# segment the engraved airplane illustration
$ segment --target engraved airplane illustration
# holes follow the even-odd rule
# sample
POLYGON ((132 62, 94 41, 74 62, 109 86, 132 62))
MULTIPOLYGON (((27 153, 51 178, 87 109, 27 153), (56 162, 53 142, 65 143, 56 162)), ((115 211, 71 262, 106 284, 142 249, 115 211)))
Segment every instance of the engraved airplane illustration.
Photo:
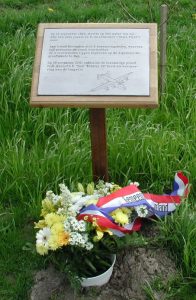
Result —
POLYGON ((103 83, 96 87, 92 89, 91 88, 91 92, 102 90, 108 91, 114 88, 117 88, 122 90, 126 90, 127 86, 126 88, 125 82, 129 80, 129 75, 133 73, 134 72, 130 72, 120 76, 116 78, 112 78, 109 72, 102 74, 97 74, 97 79, 99 80, 103 80, 103 83))

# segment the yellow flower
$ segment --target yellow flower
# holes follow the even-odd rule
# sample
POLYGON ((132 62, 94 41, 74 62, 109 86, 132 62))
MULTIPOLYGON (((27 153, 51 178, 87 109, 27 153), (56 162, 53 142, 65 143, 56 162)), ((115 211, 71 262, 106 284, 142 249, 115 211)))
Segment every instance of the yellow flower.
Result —
POLYGON ((121 209, 123 213, 128 214, 126 215, 130 215, 132 212, 132 210, 131 209, 126 207, 122 207, 121 209))
MULTIPOLYGON (((51 250, 55 250, 64 245, 67 245, 69 241, 69 233, 64 231, 64 229, 63 222, 56 222, 58 223, 54 223, 51 228, 51 236, 48 242, 51 250)), ((52 217, 54 217, 53 215, 52 217)))
POLYGON ((113 235, 112 231, 111 231, 108 229, 104 227, 98 226, 97 225, 96 231, 96 235, 93 239, 95 243, 96 242, 103 238, 105 232, 106 232, 110 235, 113 235))
POLYGON ((96 235, 93 239, 94 242, 96 242, 100 240, 104 235, 103 231, 97 230, 96 231, 96 235))
POLYGON ((36 223, 35 221, 34 225, 35 224, 34 228, 39 229, 43 229, 41 228, 47 227, 47 225, 45 221, 46 220, 38 220, 40 221, 36 223))
POLYGON ((116 191, 122 188, 118 185, 117 184, 113 184, 112 188, 111 189, 111 193, 116 191))
POLYGON ((36 244, 36 249, 39 254, 42 255, 48 254, 48 248, 42 244, 36 244))
POLYGON ((79 182, 77 187, 79 192, 85 193, 85 191, 83 185, 80 183, 79 182))
POLYGON ((44 216, 48 214, 56 211, 56 210, 53 204, 50 200, 46 198, 46 200, 45 198, 42 202, 42 205, 41 216, 44 216))
POLYGON ((49 239, 48 242, 49 247, 50 249, 55 251, 56 250, 61 247, 68 244, 69 240, 69 233, 62 231, 58 231, 60 232, 52 233, 52 234, 49 239))
POLYGON ((58 249, 60 247, 58 239, 58 236, 53 234, 52 234, 49 239, 48 242, 49 248, 54 251, 58 249))
POLYGON ((69 233, 65 232, 60 232, 58 236, 58 241, 60 246, 64 246, 68 244, 69 240, 69 233))
POLYGON ((55 223, 51 228, 52 235, 53 234, 58 234, 59 232, 63 232, 64 228, 63 223, 61 222, 57 222, 59 223, 55 223))
POLYGON ((116 210, 111 213, 111 214, 117 224, 118 223, 124 225, 129 223, 129 219, 127 214, 126 214, 120 209, 116 209, 116 210))
POLYGON ((97 220, 97 218, 92 218, 92 222, 93 220, 92 224, 94 227, 98 227, 97 220))
POLYGON ((87 186, 87 194, 89 195, 93 195, 94 193, 94 183, 92 182, 93 183, 89 183, 87 186))
POLYGON ((50 213, 45 216, 45 221, 47 225, 47 226, 51 227, 56 223, 62 222, 65 218, 64 216, 55 214, 56 213, 50 213))

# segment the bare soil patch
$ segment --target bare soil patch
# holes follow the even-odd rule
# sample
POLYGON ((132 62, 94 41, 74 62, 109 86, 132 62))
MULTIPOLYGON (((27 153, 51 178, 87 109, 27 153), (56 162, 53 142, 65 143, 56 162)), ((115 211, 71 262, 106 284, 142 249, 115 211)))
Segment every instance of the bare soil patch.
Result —
MULTIPOLYGON (((117 255, 117 260, 115 264, 113 273, 109 283, 101 287, 86 288, 81 291, 80 295, 77 295, 71 287, 65 277, 51 266, 46 270, 42 270, 37 273, 35 277, 35 283, 32 289, 30 299, 33 300, 81 300, 83 299, 88 300, 132 300, 145 300, 146 298, 144 287, 147 283, 151 283, 158 278, 167 284, 168 280, 174 277, 178 273, 174 262, 165 249, 149 247, 142 248, 141 246, 137 248, 128 248, 117 255)), ((154 229, 149 228, 146 235, 154 236, 154 229)), ((164 299, 164 293, 157 293, 157 299, 164 299)))

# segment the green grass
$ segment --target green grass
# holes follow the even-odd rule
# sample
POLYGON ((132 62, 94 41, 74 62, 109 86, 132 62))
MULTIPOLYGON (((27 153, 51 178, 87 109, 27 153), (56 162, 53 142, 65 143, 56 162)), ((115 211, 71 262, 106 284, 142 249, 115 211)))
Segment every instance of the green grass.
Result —
POLYGON ((25 228, 15 229, 10 229, 5 232, 1 233, 1 241, 0 254, 1 258, 0 263, 1 276, 0 285, 0 299, 14 299, 18 300, 27 299, 33 281, 32 280, 33 271, 42 267, 44 267, 44 263, 36 254, 26 250, 27 251, 23 250, 26 243, 28 241, 33 243, 33 223, 31 223, 27 226, 26 224, 25 228))
MULTIPOLYGON (((29 99, 37 26, 39 22, 136 22, 160 22, 159 6, 163 1, 96 0, 54 1, 0 0, 0 138, 1 142, 0 149, 0 231, 1 235, 0 252, 0 299, 6 300, 27 299, 33 276, 33 271, 40 266, 40 259, 32 253, 21 250, 27 241, 34 241, 33 222, 39 216, 40 201, 47 189, 57 190, 58 184, 63 181, 73 189, 78 181, 85 183, 91 180, 91 166, 88 109, 37 109, 29 107, 29 99), (53 13, 47 10, 52 7, 53 13)), ((168 60, 166 90, 160 101, 160 106, 157 110, 145 109, 107 109, 107 123, 109 166, 110 179, 124 185, 129 179, 140 181, 142 190, 161 194, 164 188, 170 187, 176 170, 183 170, 194 186, 196 175, 196 143, 195 68, 195 22, 192 18, 194 1, 187 0, 175 1, 167 1, 170 11, 168 29, 168 60)), ((186 283, 185 292, 193 286, 186 281, 185 277, 194 277, 195 257, 193 252, 195 228, 193 222, 189 222, 189 214, 185 206, 172 217, 162 223, 163 241, 178 254, 178 264, 181 269, 185 281, 181 280, 181 288, 186 283), (181 235, 182 229, 187 231, 181 235)), ((193 187, 191 193, 189 211, 193 210, 196 193, 193 187)))
POLYGON ((195 289, 190 284, 185 282, 181 276, 172 279, 166 284, 158 278, 154 280, 154 282, 150 284, 149 282, 145 285, 144 290, 146 293, 147 300, 155 300, 159 299, 164 300, 195 300, 196 298, 195 289))
POLYGON ((168 246, 171 250, 176 258, 178 265, 182 268, 184 276, 188 278, 196 278, 196 257, 195 253, 196 245, 196 212, 192 210, 192 206, 187 202, 182 204, 170 218, 165 218, 165 220, 160 220, 159 224, 161 231, 164 237, 162 240, 163 244, 168 246))
POLYGON ((195 251, 196 247, 196 212, 192 204, 187 201, 180 205, 175 212, 171 216, 161 220, 157 221, 160 231, 160 236, 157 237, 157 244, 161 247, 167 247, 170 251, 180 271, 180 275, 175 278, 166 284, 156 279, 151 285, 149 282, 145 288, 148 296, 152 300, 156 299, 155 292, 159 291, 163 291, 166 295, 165 299, 181 300, 186 299, 196 299, 196 255, 195 251))

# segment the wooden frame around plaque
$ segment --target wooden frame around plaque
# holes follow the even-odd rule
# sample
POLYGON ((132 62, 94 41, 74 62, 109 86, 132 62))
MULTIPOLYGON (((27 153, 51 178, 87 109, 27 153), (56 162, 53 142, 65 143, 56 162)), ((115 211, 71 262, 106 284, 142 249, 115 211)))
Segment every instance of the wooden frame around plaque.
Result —
POLYGON ((119 107, 158 107, 158 89, 157 54, 157 24, 153 23, 47 23, 41 23, 38 28, 35 59, 34 64, 32 81, 30 105, 34 107, 79 107, 96 108, 119 107), (133 96, 129 95, 57 95, 38 95, 38 88, 42 55, 44 33, 45 29, 149 29, 149 95, 142 96, 142 95, 133 96))

